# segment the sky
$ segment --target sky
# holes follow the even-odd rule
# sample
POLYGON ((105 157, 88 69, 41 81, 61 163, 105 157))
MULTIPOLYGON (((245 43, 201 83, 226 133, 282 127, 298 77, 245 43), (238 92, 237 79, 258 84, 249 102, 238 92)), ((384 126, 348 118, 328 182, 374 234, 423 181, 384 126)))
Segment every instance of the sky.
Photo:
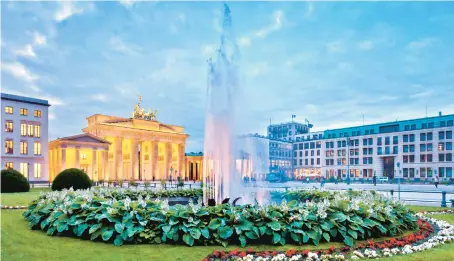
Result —
MULTIPOLYGON (((441 110, 444 114, 454 114, 454 2, 231 2, 230 6, 234 30, 241 55, 240 66, 240 88, 246 100, 244 132, 266 134, 267 124, 291 121, 292 113, 300 123, 307 119, 314 125, 314 131, 359 125, 366 124, 423 117, 435 115, 441 110)), ((130 117, 139 94, 143 96, 142 107, 159 110, 157 119, 164 123, 184 126, 190 137, 187 142, 186 151, 203 151, 203 141, 207 75, 207 59, 213 56, 220 41, 223 5, 219 2, 5 2, 1 1, 1 92, 46 99, 51 103, 49 118, 49 139, 78 134, 87 125, 86 117, 97 113, 126 117, 130 117)))

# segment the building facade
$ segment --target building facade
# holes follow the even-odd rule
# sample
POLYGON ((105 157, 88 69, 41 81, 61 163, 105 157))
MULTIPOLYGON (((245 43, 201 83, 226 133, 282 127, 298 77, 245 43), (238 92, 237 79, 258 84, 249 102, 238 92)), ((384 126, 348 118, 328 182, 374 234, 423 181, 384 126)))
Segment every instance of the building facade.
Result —
POLYGON ((3 168, 13 168, 19 171, 30 181, 48 181, 48 108, 50 105, 47 100, 44 100, 2 93, 1 92, 2 122, 4 126, 1 137, 4 148, 1 153, 1 164, 3 168))
POLYGON ((349 177, 353 179, 371 179, 374 174, 378 177, 399 177, 411 180, 429 180, 438 175, 442 180, 451 178, 454 165, 452 157, 453 131, 454 115, 442 115, 438 116, 345 128, 324 131, 319 133, 310 133, 297 138, 293 145, 294 155, 294 173, 296 177, 315 176, 321 176, 345 179, 349 177), (304 169, 313 169, 305 172, 304 169))

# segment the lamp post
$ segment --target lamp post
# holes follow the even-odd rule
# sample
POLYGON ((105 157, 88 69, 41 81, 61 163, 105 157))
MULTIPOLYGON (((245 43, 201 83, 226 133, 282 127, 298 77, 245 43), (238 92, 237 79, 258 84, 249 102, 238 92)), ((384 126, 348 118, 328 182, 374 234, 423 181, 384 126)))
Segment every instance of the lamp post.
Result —
POLYGON ((30 170, 29 172, 30 167, 30 163, 27 163, 27 178, 28 182, 30 182, 30 178, 29 176, 30 170))
POLYGON ((350 153, 349 148, 350 138, 348 138, 346 139, 347 147, 347 185, 350 185, 351 184, 350 177, 350 162, 349 164, 350 159, 349 155, 350 153))

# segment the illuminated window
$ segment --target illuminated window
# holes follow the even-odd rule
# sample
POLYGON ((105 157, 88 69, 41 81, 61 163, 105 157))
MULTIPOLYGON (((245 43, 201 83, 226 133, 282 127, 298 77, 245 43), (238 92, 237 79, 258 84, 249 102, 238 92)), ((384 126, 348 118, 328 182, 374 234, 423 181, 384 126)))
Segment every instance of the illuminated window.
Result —
POLYGON ((34 136, 38 138, 40 137, 40 125, 35 125, 34 128, 34 136))
POLYGON ((20 144, 20 154, 28 154, 28 142, 26 141, 21 141, 20 144))
POLYGON ((25 123, 21 123, 21 136, 26 136, 27 134, 27 124, 25 123))
POLYGON ((5 166, 6 169, 13 168, 13 162, 7 162, 6 161, 5 166))
POLYGON ((13 114, 13 107, 11 106, 6 106, 5 109, 5 113, 9 114, 13 114))
POLYGON ((83 153, 81 155, 81 159, 86 159, 87 157, 87 155, 83 153))
POLYGON ((41 164, 39 163, 34 163, 34 177, 37 178, 41 178, 41 164))
POLYGON ((33 125, 29 124, 28 127, 28 135, 29 137, 33 137, 33 125))
POLYGON ((28 176, 28 163, 20 163, 20 171, 22 175, 27 176, 28 176))
POLYGON ((13 132, 13 122, 11 121, 5 121, 5 132, 13 132))
POLYGON ((34 144, 34 155, 41 155, 41 146, 40 142, 35 141, 34 144))
POLYGON ((41 111, 39 110, 34 110, 34 117, 41 118, 41 111))
POLYGON ((12 154, 13 152, 13 141, 11 140, 6 140, 5 143, 5 153, 8 154, 12 154))
POLYGON ((20 115, 25 116, 29 115, 28 114, 28 109, 24 108, 20 108, 20 115))

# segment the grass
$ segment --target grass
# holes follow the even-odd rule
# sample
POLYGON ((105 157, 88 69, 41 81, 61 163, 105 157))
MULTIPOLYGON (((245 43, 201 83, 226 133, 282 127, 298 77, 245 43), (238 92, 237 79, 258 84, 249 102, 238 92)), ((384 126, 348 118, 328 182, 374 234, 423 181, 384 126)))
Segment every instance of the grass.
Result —
MULTIPOLYGON (((216 249, 231 250, 239 246, 232 246, 225 248, 218 246, 199 246, 191 247, 171 245, 125 245, 117 248, 111 243, 94 242, 65 237, 52 237, 39 230, 33 231, 29 229, 26 220, 21 216, 24 210, 1 210, 1 259, 10 261, 29 260, 37 261, 58 260, 72 261, 81 260, 114 260, 137 261, 141 260, 154 261, 177 261, 181 260, 190 261, 199 261, 216 249)), ((380 259, 385 261, 404 260, 428 261, 426 260, 449 261, 454 260, 454 244, 449 244, 432 250, 416 254, 385 259, 380 259)), ((48 189, 34 189, 30 192, 24 193, 1 194, 1 205, 25 205, 39 196, 41 191, 48 191, 48 189)), ((295 246, 291 245, 279 246, 256 245, 252 248, 259 250, 269 250, 304 249, 315 248, 314 246, 295 246)), ((434 215, 435 218, 442 219, 454 224, 454 215, 434 215)), ((410 206, 413 211, 430 210, 438 210, 443 208, 410 206)), ((341 243, 324 243, 316 248, 328 248, 332 245, 341 246, 341 243)))

